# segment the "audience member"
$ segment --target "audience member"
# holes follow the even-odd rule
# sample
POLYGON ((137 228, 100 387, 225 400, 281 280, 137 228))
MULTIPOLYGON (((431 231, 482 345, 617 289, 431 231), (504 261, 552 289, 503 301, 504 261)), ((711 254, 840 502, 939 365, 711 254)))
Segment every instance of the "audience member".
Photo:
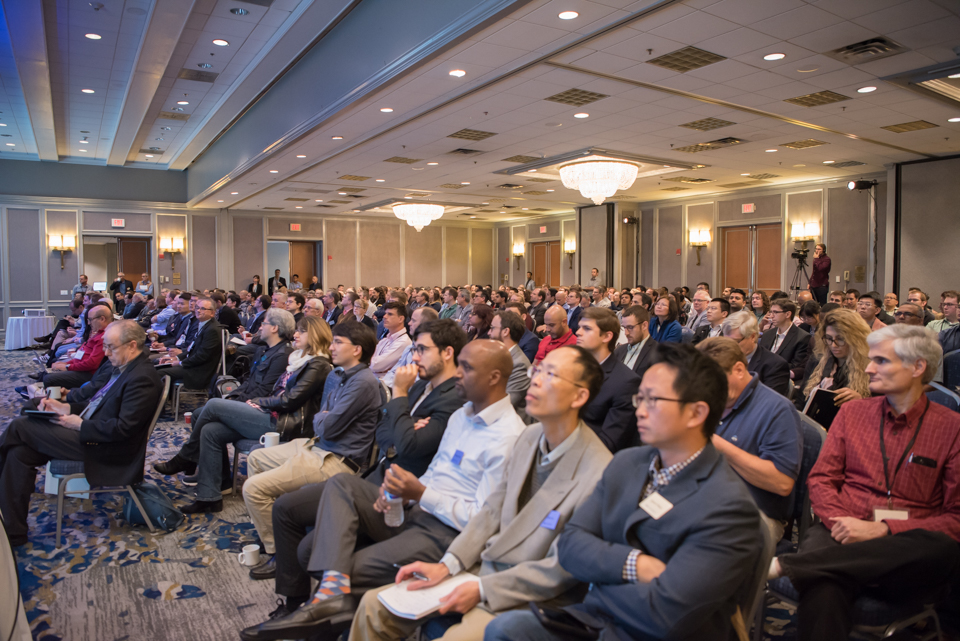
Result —
POLYGON ((751 302, 751 310, 755 315, 762 331, 766 331, 768 324, 764 322, 767 318, 770 308, 770 299, 764 291, 758 290, 752 293, 750 298, 751 302))
POLYGON ((886 326, 876 315, 882 310, 883 301, 878 292, 868 292, 859 296, 856 308, 857 312, 873 332, 886 326))
POLYGON ((741 311, 745 307, 746 301, 746 295, 743 290, 734 288, 735 289, 731 289, 730 293, 727 299, 731 307, 731 314, 741 311))
POLYGON ((523 304, 510 302, 506 305, 504 311, 515 313, 520 316, 524 323, 524 332, 519 342, 520 349, 531 363, 536 358, 536 354, 539 346, 540 340, 537 336, 531 329, 533 320, 525 309, 523 304))
POLYGON ((706 338, 720 336, 722 333, 722 323, 730 315, 730 304, 725 298, 714 298, 706 305, 705 319, 707 323, 701 326, 695 333, 692 342, 695 345, 706 338))
POLYGON ((151 281, 148 273, 142 273, 140 281, 136 284, 135 291, 145 297, 154 295, 154 286, 151 281))
POLYGON ((105 331, 113 321, 113 316, 109 308, 101 304, 95 304, 87 311, 87 319, 90 329, 89 338, 82 343, 74 356, 66 361, 54 362, 51 366, 52 371, 43 373, 38 379, 46 387, 65 387, 69 388, 78 387, 91 379, 105 357, 103 342, 105 338, 105 331))
POLYGON ((405 348, 412 342, 405 326, 408 314, 405 306, 399 302, 394 301, 384 304, 385 311, 382 322, 388 334, 378 342, 374 354, 369 360, 370 370, 376 377, 383 378, 398 362, 405 348))
POLYGON ((264 294, 263 287, 261 283, 259 275, 253 275, 253 281, 246 289, 252 297, 256 298, 264 294))
POLYGON ((680 342, 682 338, 682 325, 677 321, 678 315, 678 309, 676 301, 671 295, 660 297, 654 305, 653 316, 649 324, 649 332, 653 340, 658 343, 673 342, 680 342))
POLYGON ((519 416, 524 417, 525 398, 530 382, 528 371, 530 367, 530 362, 519 346, 518 342, 526 330, 521 319, 517 314, 504 312, 496 312, 492 320, 489 338, 502 342, 508 349, 513 363, 513 370, 508 380, 507 391, 513 405, 519 416))
POLYGON ((322 296, 321 301, 325 310, 324 318, 332 328, 337 323, 343 311, 340 306, 341 296, 338 290, 330 289, 322 296))
POLYGON ((648 326, 650 317, 649 312, 642 306, 634 305, 626 308, 622 311, 621 328, 627 340, 625 344, 617 345, 613 355, 614 359, 622 363, 642 379, 643 375, 653 362, 657 342, 650 339, 648 326))
POLYGON ((809 334, 803 332, 794 323, 797 307, 793 302, 786 298, 779 298, 771 302, 769 312, 773 320, 770 329, 762 334, 759 344, 761 348, 766 349, 787 361, 790 367, 790 379, 799 381, 803 378, 808 358, 809 342, 809 334))
POLYGON ((944 331, 960 325, 960 314, 958 314, 958 302, 960 302, 960 295, 957 291, 949 290, 942 293, 941 312, 944 314, 942 319, 931 322, 927 327, 938 334, 944 331))
POLYGON ((928 305, 928 294, 917 288, 910 288, 908 295, 908 301, 919 308, 923 314, 922 324, 925 326, 936 320, 928 305))
POLYGON ((185 388, 206 390, 211 384, 221 362, 222 348, 221 328, 214 318, 215 310, 213 301, 208 298, 199 298, 196 303, 195 316, 197 323, 195 333, 183 347, 179 354, 170 353, 162 357, 159 362, 160 366, 169 365, 162 373, 171 377, 172 382, 183 381, 185 388), (180 355, 186 355, 181 360, 180 355))
POLYGON ((475 303, 472 308, 466 328, 470 340, 479 339, 488 339, 494 314, 494 309, 490 306, 486 304, 477 304, 475 303))
MULTIPOLYGON (((729 467, 710 441, 727 399, 726 378, 718 365, 688 345, 669 344, 658 347, 658 362, 648 370, 634 399, 640 437, 647 446, 617 453, 592 494, 573 516, 559 537, 558 563, 578 581, 592 585, 583 603, 565 608, 566 613, 610 639, 728 639, 737 637, 730 617, 753 590, 753 567, 762 544, 758 511, 745 485, 729 467)), ((566 640, 571 636, 545 629, 529 609, 502 613, 486 626, 487 641, 566 640)))
POLYGON ((693 296, 691 312, 689 313, 685 327, 689 329, 695 333, 702 326, 709 325, 707 317, 706 309, 711 299, 708 291, 698 289, 693 296))
POLYGON ((860 315, 846 308, 832 310, 825 314, 815 336, 814 354, 816 365, 810 375, 804 388, 804 394, 807 398, 817 387, 836 392, 835 402, 838 406, 852 400, 860 400, 869 396, 869 376, 865 370, 869 361, 867 340, 870 330, 860 315))
POLYGON ((113 298, 118 294, 122 296, 126 294, 126 292, 134 289, 133 283, 129 280, 125 278, 125 274, 122 272, 118 272, 116 277, 109 286, 109 290, 113 298))
POLYGON ((89 292, 91 288, 88 284, 88 276, 82 273, 79 277, 79 281, 77 285, 73 286, 71 293, 73 298, 76 298, 79 294, 81 297, 89 292))
MULTIPOLYGON (((571 331, 575 333, 579 327, 579 321, 584 309, 581 305, 583 299, 581 293, 575 290, 572 290, 567 293, 565 298, 566 302, 569 306, 567 310, 567 324, 571 331)), ((589 302, 589 295, 586 300, 589 302)))
MULTIPOLYGON (((544 316, 544 326, 546 335, 540 342, 536 356, 533 363, 535 365, 541 361, 553 350, 563 346, 576 344, 576 337, 566 324, 567 313, 558 303, 547 309, 544 316)), ((560 292, 556 292, 558 297, 560 292)))
POLYGON ((251 334, 257 334, 261 323, 262 323, 265 311, 269 309, 272 305, 272 298, 264 294, 255 298, 253 308, 254 312, 252 317, 248 320, 247 331, 251 334))
POLYGON ((896 324, 905 324, 917 326, 924 326, 924 315, 923 310, 919 305, 911 303, 903 303, 898 308, 894 315, 896 324))
POLYGON ((397 362, 381 379, 386 388, 390 389, 393 387, 395 375, 399 368, 407 366, 413 363, 414 348, 416 343, 417 331, 420 325, 428 321, 438 320, 439 316, 433 308, 429 307, 415 309, 411 315, 408 327, 408 335, 412 341, 404 349, 397 362))
MULTIPOLYGON (((818 326, 821 313, 821 305, 816 301, 807 301, 800 306, 798 313, 798 317, 801 322, 798 326, 799 329, 812 337, 818 326)), ((808 350, 808 360, 811 353, 812 355, 812 342, 811 346, 808 350)))
POLYGON ((442 319, 456 318, 460 310, 458 302, 458 292, 456 288, 450 287, 446 287, 443 291, 442 296, 443 304, 438 316, 442 319))
POLYGON ((857 290, 852 288, 845 291, 842 305, 844 308, 856 311, 858 301, 861 293, 857 290))
POLYGON ((886 600, 918 602, 942 590, 960 568, 960 520, 956 485, 960 473, 960 416, 924 397, 923 386, 931 381, 942 357, 933 333, 917 327, 894 325, 875 331, 865 338, 869 345, 869 391, 877 396, 844 405, 834 420, 821 453, 807 480, 813 511, 822 521, 809 526, 796 554, 782 555, 771 562, 770 577, 787 576, 799 593, 798 636, 802 641, 848 638, 852 629, 852 603, 863 593, 886 600))
POLYGON ((268 279, 268 289, 267 294, 272 296, 275 293, 279 292, 281 287, 286 287, 287 284, 285 279, 281 275, 281 269, 275 269, 274 276, 268 279))
POLYGON ((782 357, 758 346, 759 335, 756 317, 750 312, 743 311, 731 314, 723 323, 722 335, 737 342, 746 359, 749 372, 756 374, 760 381, 778 393, 784 396, 788 396, 790 375, 790 364, 782 357))
POLYGON ((601 286, 602 280, 598 268, 591 268, 591 276, 587 283, 588 286, 592 287, 597 286, 601 286))
POLYGON ((885 312, 892 316, 896 312, 899 305, 899 301, 898 297, 896 293, 891 292, 884 295, 884 306, 883 308, 885 312))
POLYGON ((216 309, 215 319, 219 325, 227 330, 230 335, 239 333, 241 324, 239 316, 235 308, 227 304, 227 298, 223 293, 215 292, 210 295, 210 299, 214 302, 216 309))
POLYGON ((830 291, 829 298, 829 303, 838 305, 842 307, 844 300, 844 291, 840 290, 830 291))

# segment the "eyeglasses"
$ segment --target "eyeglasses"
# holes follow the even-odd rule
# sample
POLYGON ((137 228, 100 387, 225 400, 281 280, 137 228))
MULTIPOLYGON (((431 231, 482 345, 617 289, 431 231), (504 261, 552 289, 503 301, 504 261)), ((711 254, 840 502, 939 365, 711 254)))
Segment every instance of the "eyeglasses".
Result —
POLYGON ((777 310, 771 309, 770 308, 769 313, 774 314, 780 314, 787 313, 783 310, 777 310))
POLYGON ((657 403, 661 401, 676 402, 684 404, 689 402, 681 399, 668 398, 664 397, 648 396, 642 393, 637 393, 631 397, 632 403, 634 408, 639 408, 640 404, 643 403, 648 411, 652 411, 656 409, 657 403))
POLYGON ((577 387, 585 388, 587 387, 569 379, 563 377, 551 370, 547 370, 540 365, 534 365, 529 368, 527 372, 529 378, 532 382, 537 376, 543 376, 546 382, 553 385, 555 379, 567 382, 577 387))
POLYGON ((412 351, 419 356, 423 356, 427 350, 435 348, 439 349, 439 347, 435 345, 421 345, 417 344, 412 347, 412 351))
POLYGON ((895 318, 914 317, 920 318, 921 316, 919 314, 915 314, 911 312, 903 311, 897 311, 893 314, 895 318))
POLYGON ((840 336, 833 338, 831 336, 824 334, 823 339, 824 343, 829 346, 835 345, 839 347, 843 347, 846 343, 845 339, 840 336))
POLYGON ((640 326, 638 325, 632 325, 622 324, 621 327, 624 331, 625 332, 630 332, 634 330, 640 326))
POLYGON ((333 344, 340 346, 352 346, 354 345, 351 341, 343 339, 339 337, 335 337, 332 341, 332 345, 333 344))

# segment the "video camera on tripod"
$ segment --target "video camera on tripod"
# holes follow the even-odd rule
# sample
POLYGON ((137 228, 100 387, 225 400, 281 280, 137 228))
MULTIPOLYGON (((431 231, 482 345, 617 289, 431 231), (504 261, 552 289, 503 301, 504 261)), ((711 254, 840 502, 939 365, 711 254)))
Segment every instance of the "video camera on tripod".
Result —
POLYGON ((799 262, 800 265, 807 265, 807 257, 809 254, 809 249, 804 248, 800 249, 797 249, 791 253, 791 257, 799 262))

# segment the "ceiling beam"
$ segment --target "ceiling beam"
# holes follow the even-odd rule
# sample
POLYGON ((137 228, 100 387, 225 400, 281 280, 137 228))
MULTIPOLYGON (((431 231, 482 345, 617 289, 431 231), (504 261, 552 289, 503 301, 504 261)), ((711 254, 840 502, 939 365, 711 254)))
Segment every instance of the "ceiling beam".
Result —
POLYGON ((41 2, 24 2, 20 0, 2 0, 3 10, 6 15, 12 47, 37 148, 39 159, 45 161, 58 161, 49 63, 44 26, 44 20, 41 2))
POLYGON ((136 143, 137 135, 145 118, 193 8, 195 0, 165 0, 156 3, 140 47, 135 65, 128 83, 120 117, 107 161, 108 165, 120 166, 124 165, 132 147, 136 143))

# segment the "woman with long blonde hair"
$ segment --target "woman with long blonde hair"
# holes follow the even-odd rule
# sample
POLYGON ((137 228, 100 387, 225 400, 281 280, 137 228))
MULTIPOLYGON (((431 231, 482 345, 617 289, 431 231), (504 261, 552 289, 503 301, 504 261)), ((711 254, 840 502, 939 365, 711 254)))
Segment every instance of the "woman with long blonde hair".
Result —
POLYGON ((858 400, 869 396, 869 375, 864 371, 869 362, 867 338, 871 331, 869 327, 859 314, 852 310, 840 308, 832 310, 823 317, 815 336, 814 356, 819 359, 804 388, 804 393, 808 398, 814 389, 820 388, 837 392, 835 400, 837 405, 853 400, 858 400))

